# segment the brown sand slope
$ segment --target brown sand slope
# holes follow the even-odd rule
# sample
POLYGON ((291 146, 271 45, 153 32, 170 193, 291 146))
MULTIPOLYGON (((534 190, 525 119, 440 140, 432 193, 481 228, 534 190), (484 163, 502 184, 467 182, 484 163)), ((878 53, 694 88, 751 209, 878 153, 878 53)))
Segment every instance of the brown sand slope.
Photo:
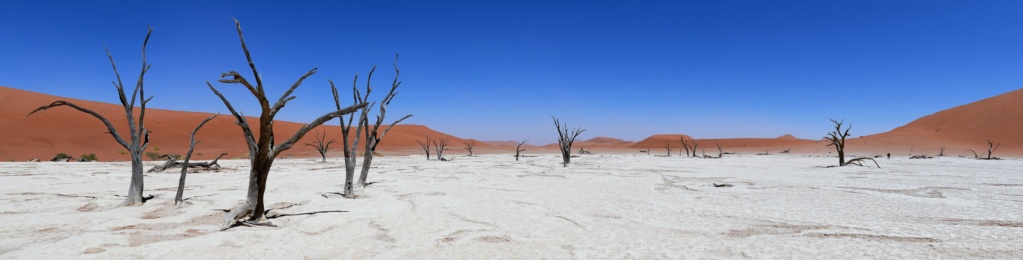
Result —
MULTIPOLYGON (((66 153, 76 158, 85 153, 95 153, 101 161, 121 161, 131 159, 121 152, 126 151, 108 134, 105 126, 97 119, 68 107, 57 107, 26 117, 29 112, 40 106, 46 105, 56 100, 65 100, 95 111, 108 119, 123 136, 129 135, 122 108, 118 105, 65 98, 0 86, 0 134, 0 160, 10 160, 23 161, 32 158, 49 159, 58 153, 66 153)), ((190 134, 196 125, 211 114, 153 109, 148 109, 146 115, 146 125, 151 132, 151 142, 147 151, 172 154, 186 154, 190 134)), ((240 129, 230 115, 221 115, 206 125, 196 137, 203 142, 197 145, 195 155, 200 159, 208 159, 227 151, 227 158, 236 158, 248 154, 240 129)), ((427 135, 435 138, 447 136, 452 144, 461 144, 463 139, 436 131, 421 125, 396 125, 377 149, 385 153, 406 153, 418 147, 415 140, 427 135)), ((291 149, 282 153, 298 156, 318 156, 315 150, 302 144, 313 142, 316 133, 310 132, 291 149)), ((282 121, 275 124, 275 135, 281 140, 287 138, 304 124, 282 121)), ((328 140, 334 139, 341 143, 339 126, 320 126, 316 131, 325 131, 328 140)), ((331 156, 339 156, 340 150, 336 148, 329 152, 331 156)), ((259 120, 254 118, 249 118, 250 125, 259 120)))
MULTIPOLYGON (((804 149, 800 149, 795 147, 802 147, 816 143, 818 142, 814 140, 799 139, 791 135, 785 135, 775 138, 735 138, 713 139, 696 139, 699 149, 704 149, 708 151, 716 151, 717 145, 721 145, 722 149, 726 152, 765 152, 776 153, 793 147, 792 152, 814 152, 804 149)), ((693 139, 688 136, 680 134, 662 134, 660 135, 654 135, 632 145, 629 147, 638 149, 649 148, 656 152, 659 149, 665 149, 665 143, 670 142, 673 150, 682 149, 679 138, 684 136, 688 140, 693 139)))
POLYGON ((1003 94, 938 112, 918 119, 888 132, 849 140, 852 147, 875 152, 890 152, 894 155, 907 155, 912 150, 914 154, 937 155, 941 147, 946 147, 946 154, 974 156, 966 149, 972 149, 978 152, 987 151, 987 139, 1003 145, 995 152, 995 155, 1016 156, 1023 155, 1023 88, 1003 94))

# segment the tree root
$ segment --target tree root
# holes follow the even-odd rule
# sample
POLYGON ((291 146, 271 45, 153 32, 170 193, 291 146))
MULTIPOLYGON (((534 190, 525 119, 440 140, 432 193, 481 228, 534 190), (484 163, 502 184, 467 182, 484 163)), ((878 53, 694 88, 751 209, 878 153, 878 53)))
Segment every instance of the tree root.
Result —
POLYGON ((847 160, 846 165, 848 165, 852 164, 860 166, 865 166, 861 164, 864 162, 863 161, 869 160, 875 163, 875 165, 879 168, 881 168, 877 162, 873 158, 865 157, 860 157, 848 161, 847 160))
POLYGON ((221 227, 221 231, 226 230, 233 227, 242 222, 242 220, 252 216, 254 209, 254 205, 246 202, 229 211, 225 216, 221 227))

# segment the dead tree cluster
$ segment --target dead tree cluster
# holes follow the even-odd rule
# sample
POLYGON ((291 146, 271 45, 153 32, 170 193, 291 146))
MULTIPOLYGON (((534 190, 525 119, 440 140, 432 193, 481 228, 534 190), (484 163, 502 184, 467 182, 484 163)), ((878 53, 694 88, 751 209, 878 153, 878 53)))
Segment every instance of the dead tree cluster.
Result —
POLYGON ((839 121, 830 118, 830 120, 835 126, 835 130, 828 133, 825 137, 828 142, 827 146, 834 146, 837 152, 839 160, 839 166, 845 166, 850 164, 862 166, 862 161, 873 161, 878 168, 881 168, 873 158, 865 157, 861 157, 846 161, 845 158, 845 152, 846 138, 851 135, 847 132, 851 129, 851 125, 842 130, 842 125, 845 120, 839 121))
POLYGON ((586 130, 580 128, 570 129, 567 125, 563 128, 560 121, 556 118, 552 116, 555 125, 559 135, 559 147, 563 160, 563 167, 567 167, 570 162, 571 156, 571 147, 577 137, 586 130))
POLYGON ((975 151, 971 149, 967 150, 973 153, 975 157, 975 159, 984 160, 1000 160, 1000 158, 996 157, 993 156, 993 152, 998 149, 1001 144, 1002 143, 995 143, 991 140, 987 140, 988 146, 987 154, 986 155, 982 154, 979 154, 975 151))
POLYGON ((691 139, 687 141, 683 135, 681 138, 680 136, 680 141, 684 148, 686 152, 686 156, 693 157, 697 157, 696 153, 699 143, 696 142, 695 139, 691 139))
MULTIPOLYGON (((358 180, 357 180, 353 187, 359 189, 366 187, 369 183, 367 182, 369 171, 378 146, 386 135, 394 126, 408 118, 412 117, 412 114, 406 115, 394 121, 385 128, 380 129, 386 117, 387 108, 398 93, 397 89, 402 83, 399 81, 400 71, 397 65, 398 56, 397 53, 392 64, 395 71, 395 76, 389 90, 379 102, 373 102, 368 106, 359 108, 360 114, 359 125, 355 134, 357 136, 362 134, 363 148, 363 162, 358 180), (369 110, 374 107, 379 108, 373 122, 369 122, 369 110)), ((372 76, 376 66, 373 66, 368 74, 366 87, 364 96, 360 96, 360 92, 356 87, 358 74, 353 81, 353 100, 356 104, 361 103, 365 104, 368 100, 373 89, 371 82, 372 76)), ((350 198, 355 198, 354 191, 351 186, 351 176, 355 172, 350 172, 349 168, 354 169, 355 165, 354 157, 353 157, 351 166, 347 163, 350 161, 346 159, 346 178, 345 197, 350 198)), ((356 155, 355 149, 359 140, 357 138, 351 147, 352 151, 347 154, 356 155)), ((335 102, 339 108, 340 106, 338 101, 335 97, 335 102)), ((349 121, 349 128, 351 125, 351 115, 349 121)), ((336 92, 332 84, 332 89, 336 92)))
POLYGON ((117 91, 121 105, 125 113, 125 119, 128 125, 129 137, 127 141, 118 133, 116 128, 104 117, 93 110, 87 109, 66 101, 60 100, 33 110, 29 115, 52 108, 62 106, 67 106, 90 115, 103 122, 107 128, 107 132, 123 147, 127 150, 130 155, 132 163, 132 176, 127 196, 121 206, 140 206, 144 202, 142 194, 144 189, 144 182, 142 156, 149 143, 149 132, 145 126, 146 105, 153 97, 146 98, 144 91, 144 77, 150 66, 146 61, 146 47, 153 29, 149 27, 142 45, 142 60, 141 71, 135 86, 131 93, 130 97, 127 96, 120 76, 111 54, 106 50, 107 55, 111 63, 116 79, 113 84, 117 91), (137 118, 135 114, 136 102, 139 102, 137 118))

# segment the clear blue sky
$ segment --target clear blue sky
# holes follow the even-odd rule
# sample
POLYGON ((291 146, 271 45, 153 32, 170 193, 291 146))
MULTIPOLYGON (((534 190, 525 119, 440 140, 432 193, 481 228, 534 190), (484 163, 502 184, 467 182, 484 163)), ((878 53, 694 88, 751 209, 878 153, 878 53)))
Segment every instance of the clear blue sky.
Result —
POLYGON ((884 132, 931 113, 1023 87, 1023 1, 520 1, 497 2, 487 1, 291 1, 283 3, 196 1, 1 1, 0 12, 0 85, 75 98, 117 103, 112 74, 102 46, 110 47, 124 78, 137 77, 141 43, 147 23, 155 28, 148 50, 152 68, 147 78, 147 92, 156 96, 151 107, 189 111, 226 112, 221 102, 206 88, 203 81, 213 81, 246 115, 258 114, 257 104, 240 86, 215 83, 220 73, 231 70, 248 73, 231 18, 241 20, 248 45, 274 99, 309 68, 318 67, 320 72, 307 80, 277 119, 305 122, 333 108, 327 78, 339 83, 347 94, 354 74, 364 75, 375 64, 380 66, 373 85, 382 93, 392 79, 391 59, 400 52, 403 87, 389 110, 393 119, 410 112, 416 115, 406 123, 422 124, 462 137, 489 140, 532 139, 536 144, 556 141, 549 115, 589 130, 580 138, 607 136, 636 140, 658 133, 685 133, 700 138, 731 137, 773 137, 790 133, 802 138, 819 138, 830 128, 828 118, 843 118, 852 123, 854 136, 884 132))

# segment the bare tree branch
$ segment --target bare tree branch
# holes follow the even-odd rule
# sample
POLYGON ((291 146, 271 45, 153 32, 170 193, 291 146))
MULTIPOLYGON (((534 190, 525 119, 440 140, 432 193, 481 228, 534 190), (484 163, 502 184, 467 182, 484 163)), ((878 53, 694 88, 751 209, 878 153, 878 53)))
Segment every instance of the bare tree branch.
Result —
POLYGON ((31 115, 37 112, 44 111, 53 107, 66 106, 71 107, 82 112, 89 114, 98 119, 102 121, 107 128, 108 129, 107 133, 110 133, 113 138, 123 147, 126 149, 130 149, 128 143, 122 139, 117 131, 111 123, 105 118, 99 114, 91 110, 81 107, 69 102, 58 100, 46 106, 42 106, 36 109, 29 113, 26 117, 31 115))

